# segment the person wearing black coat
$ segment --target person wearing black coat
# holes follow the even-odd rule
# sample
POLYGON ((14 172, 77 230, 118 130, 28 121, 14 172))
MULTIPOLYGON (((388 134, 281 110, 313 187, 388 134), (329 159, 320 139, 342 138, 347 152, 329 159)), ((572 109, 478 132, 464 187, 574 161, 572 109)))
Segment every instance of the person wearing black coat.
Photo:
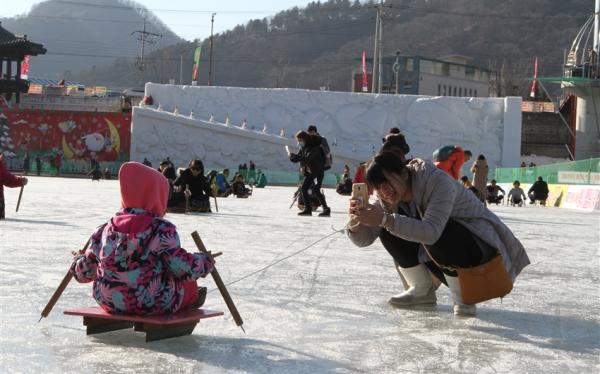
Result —
MULTIPOLYGON (((321 192, 321 187, 324 177, 325 155, 321 146, 321 137, 317 135, 311 135, 304 131, 299 131, 295 136, 298 142, 300 149, 298 153, 290 153, 290 162, 299 163, 303 172, 304 178, 301 188, 303 201, 308 202, 310 198, 308 190, 311 189, 313 194, 320 202, 323 208, 323 212, 318 216, 330 216, 330 209, 327 205, 325 197, 321 192)), ((311 204, 305 204, 304 210, 297 214, 304 216, 308 216, 312 215, 312 208, 311 204)))
POLYGON ((540 176, 536 182, 532 185, 528 192, 528 196, 530 199, 530 204, 534 204, 536 200, 539 200, 541 205, 545 205, 547 199, 549 194, 548 186, 541 176, 540 176))
POLYGON ((196 207, 199 211, 210 212, 210 205, 209 198, 211 194, 210 186, 208 181, 204 175, 204 167, 202 161, 198 160, 191 160, 187 169, 183 170, 180 176, 174 181, 174 191, 172 197, 169 202, 169 207, 176 206, 185 202, 186 196, 189 196, 191 206, 196 207))

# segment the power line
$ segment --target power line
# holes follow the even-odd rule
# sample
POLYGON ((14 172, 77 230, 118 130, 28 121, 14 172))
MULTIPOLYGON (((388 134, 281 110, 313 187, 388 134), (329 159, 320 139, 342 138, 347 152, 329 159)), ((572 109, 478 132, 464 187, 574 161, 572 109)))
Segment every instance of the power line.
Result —
MULTIPOLYGON (((535 20, 546 21, 550 18, 587 18, 590 14, 582 15, 575 15, 561 14, 552 16, 544 15, 512 15, 493 13, 460 12, 456 11, 433 9, 425 9, 412 7, 405 5, 398 6, 394 5, 394 9, 402 11, 408 11, 420 13, 431 14, 449 15, 467 17, 473 17, 478 18, 485 17, 505 19, 535 20)), ((141 7, 83 3, 75 1, 61 0, 56 0, 55 3, 60 3, 93 7, 110 8, 128 10, 150 10, 156 12, 202 13, 206 14, 219 13, 242 14, 266 14, 284 12, 287 10, 251 10, 232 11, 222 10, 205 10, 183 9, 171 9, 151 8, 141 7)), ((367 12, 368 8, 365 4, 364 6, 355 8, 329 6, 319 9, 311 8, 313 9, 300 8, 306 12, 316 12, 321 11, 325 12, 338 10, 367 12)))

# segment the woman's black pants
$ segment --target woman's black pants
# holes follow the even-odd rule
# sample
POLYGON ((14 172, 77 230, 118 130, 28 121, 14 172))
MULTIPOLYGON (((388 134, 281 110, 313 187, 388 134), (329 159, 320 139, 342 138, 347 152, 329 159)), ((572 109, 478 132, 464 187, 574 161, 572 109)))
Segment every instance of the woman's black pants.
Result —
MULTIPOLYGON (((443 273, 452 276, 457 276, 456 272, 447 268, 470 267, 477 266, 484 262, 484 258, 482 250, 475 240, 473 234, 465 227, 456 221, 451 219, 447 223, 439 239, 433 245, 427 245, 429 255, 436 261, 430 261, 425 264, 432 272, 436 277, 445 283, 443 273), (442 267, 437 266, 436 263, 442 267)), ((381 228, 380 239, 388 252, 401 267, 406 268, 417 266, 419 263, 418 254, 421 243, 408 241, 395 236, 385 229, 381 228)), ((490 258, 485 258, 486 262, 490 258)))

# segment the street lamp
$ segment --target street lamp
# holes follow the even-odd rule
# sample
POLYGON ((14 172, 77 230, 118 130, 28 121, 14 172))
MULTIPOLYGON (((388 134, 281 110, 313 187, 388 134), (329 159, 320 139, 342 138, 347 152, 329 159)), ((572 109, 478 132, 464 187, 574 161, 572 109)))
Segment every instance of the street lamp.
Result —
POLYGON ((396 82, 395 87, 395 94, 399 94, 399 79, 400 63, 399 59, 400 55, 400 51, 396 51, 396 59, 394 64, 392 68, 394 73, 395 73, 395 78, 396 82))

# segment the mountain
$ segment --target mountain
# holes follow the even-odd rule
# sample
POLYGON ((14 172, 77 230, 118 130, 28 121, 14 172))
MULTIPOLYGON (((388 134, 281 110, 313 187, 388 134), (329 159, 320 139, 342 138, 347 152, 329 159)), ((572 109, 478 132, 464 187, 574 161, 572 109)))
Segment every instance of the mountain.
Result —
POLYGON ((147 49, 154 49, 177 43, 182 40, 149 11, 137 3, 123 0, 50 0, 33 6, 30 12, 24 15, 10 18, 0 18, 3 27, 16 34, 26 34, 30 40, 45 44, 49 53, 31 59, 30 76, 41 78, 63 79, 66 71, 76 72, 95 66, 109 65, 115 58, 103 56, 134 56, 141 50, 137 35, 131 35, 135 30, 144 30, 144 15, 146 19, 146 31, 162 35, 154 47, 147 46, 147 49))
MULTIPOLYGON (((540 75, 562 75, 563 51, 569 48, 579 29, 594 10, 590 0, 387 0, 385 5, 384 31, 384 55, 394 55, 397 50, 406 55, 419 55, 433 58, 448 55, 461 55, 473 57, 472 64, 503 71, 505 78, 504 94, 525 95, 528 77, 533 76, 533 59, 538 56, 540 75)), ((312 2, 304 8, 293 8, 282 11, 272 17, 252 20, 214 37, 212 84, 248 87, 284 87, 317 89, 327 87, 332 90, 349 91, 352 72, 360 70, 359 59, 363 50, 372 57, 374 42, 375 10, 373 1, 330 0, 326 2, 312 2)), ((134 58, 121 58, 101 67, 99 59, 79 73, 71 66, 66 78, 93 84, 124 87, 150 81, 167 83, 171 78, 178 82, 181 72, 184 84, 190 84, 195 42, 180 41, 149 53, 145 72, 136 71, 134 58)), ((124 55, 121 43, 133 41, 126 31, 111 43, 101 48, 91 42, 86 45, 87 51, 99 47, 99 54, 113 54, 124 55)), ((202 48, 199 83, 205 85, 208 79, 209 40, 198 41, 202 48)))

